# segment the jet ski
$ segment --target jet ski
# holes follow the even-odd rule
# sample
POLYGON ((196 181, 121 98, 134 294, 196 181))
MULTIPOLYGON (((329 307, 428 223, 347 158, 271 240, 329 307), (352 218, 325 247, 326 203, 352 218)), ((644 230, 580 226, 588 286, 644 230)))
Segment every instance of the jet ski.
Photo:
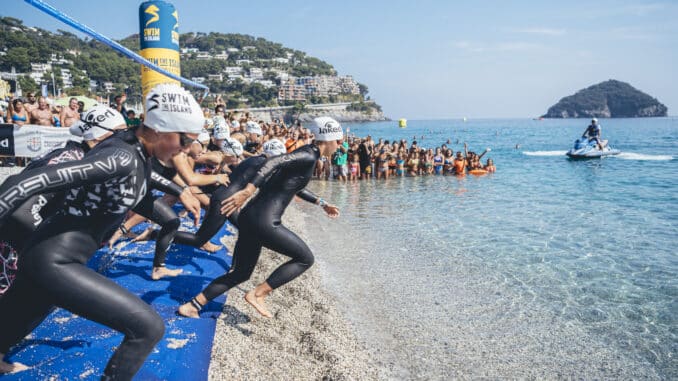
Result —
POLYGON ((602 141, 603 145, 603 149, 599 148, 595 140, 591 140, 586 137, 581 137, 575 141, 573 148, 566 152, 567 156, 573 159, 579 159, 600 158, 606 156, 616 155, 621 153, 620 150, 611 148, 607 143, 607 140, 602 141))

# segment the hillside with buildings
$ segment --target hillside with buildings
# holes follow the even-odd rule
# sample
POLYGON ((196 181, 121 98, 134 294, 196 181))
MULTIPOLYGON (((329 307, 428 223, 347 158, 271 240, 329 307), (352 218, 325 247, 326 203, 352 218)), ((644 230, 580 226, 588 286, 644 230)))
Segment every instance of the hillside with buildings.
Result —
MULTIPOLYGON (((207 99, 208 105, 220 94, 229 109, 293 107, 303 110, 306 106, 322 104, 342 105, 347 112, 365 114, 364 120, 384 119, 380 106, 370 99, 367 86, 357 82, 351 75, 339 75, 330 64, 301 52, 261 38, 237 34, 205 33, 187 33, 180 36, 182 76, 209 86, 212 96, 207 99)), ((129 102, 139 103, 141 99, 140 72, 139 65, 96 41, 79 39, 75 34, 60 30, 56 33, 23 25, 22 20, 3 16, 0 20, 0 77, 9 83, 10 90, 37 91, 45 88, 50 95, 83 95, 108 97, 126 92, 129 102)), ((132 35, 118 42, 134 51, 139 49, 138 35, 132 35)))

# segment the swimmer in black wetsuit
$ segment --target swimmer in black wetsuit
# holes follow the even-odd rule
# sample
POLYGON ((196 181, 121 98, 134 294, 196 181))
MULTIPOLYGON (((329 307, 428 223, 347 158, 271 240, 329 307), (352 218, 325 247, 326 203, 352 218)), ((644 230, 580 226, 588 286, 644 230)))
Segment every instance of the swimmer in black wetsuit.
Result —
MULTIPOLYGON (((5 271, 0 272, 0 295, 7 291, 15 275, 17 256, 31 235, 46 217, 50 216, 63 206, 65 199, 64 191, 33 196, 23 203, 11 216, 6 219, 0 229, 0 246, 3 252, 0 258, 0 265, 5 271)), ((83 138, 82 143, 70 139, 64 147, 58 148, 32 161, 23 171, 28 171, 43 167, 66 162, 81 160, 87 152, 97 144, 112 135, 114 130, 126 129, 126 125, 124 117, 114 109, 104 106, 95 106, 82 115, 82 119, 71 126, 70 131, 73 135, 83 138), (98 118, 101 128, 83 123, 88 119, 93 120, 98 118)))
MULTIPOLYGON (((281 286, 296 278, 309 268, 314 262, 313 254, 306 244, 295 234, 282 225, 281 216, 295 195, 299 195, 302 199, 320 205, 330 217, 337 217, 340 211, 336 206, 330 205, 310 192, 304 189, 312 177, 314 167, 320 155, 330 155, 337 150, 338 141, 344 137, 340 124, 329 117, 316 118, 315 143, 300 148, 288 154, 277 156, 267 160, 244 189, 235 193, 222 203, 222 213, 229 215, 238 210, 241 206, 253 193, 256 188, 260 188, 259 192, 237 216, 239 235, 234 250, 233 270, 216 279, 188 303, 181 306, 179 312, 182 316, 197 317, 200 310, 206 303, 235 286, 249 279, 258 260, 262 246, 292 258, 276 269, 267 280, 245 295, 245 299, 261 314, 266 317, 272 317, 265 307, 264 299, 272 290, 281 286)), ((284 145, 280 145, 284 153, 284 145)))
MULTIPOLYGON (((242 189, 247 185, 248 181, 243 180, 243 175, 237 175, 240 180, 235 183, 228 186, 220 185, 216 187, 210 200, 210 204, 202 223, 197 233, 182 232, 178 232, 178 225, 169 227, 165 224, 158 221, 153 221, 163 226, 160 231, 156 230, 151 232, 143 237, 138 237, 134 240, 154 239, 161 240, 163 230, 174 229, 170 233, 174 238, 173 242, 188 245, 208 251, 214 252, 221 248, 221 246, 210 244, 209 239, 216 234, 228 218, 220 213, 221 202, 237 191, 242 189), (211 246, 216 246, 216 250, 209 250, 211 246)), ((233 138, 224 138, 225 146, 222 148, 224 155, 223 163, 235 163, 243 152, 241 144, 233 138)), ((241 171, 255 163, 256 162, 248 159, 243 167, 241 171)), ((251 178, 259 167, 257 167, 247 172, 251 174, 246 178, 251 178)), ((260 157, 262 161, 266 159, 264 157, 260 157)))
MULTIPOLYGON (((58 306, 85 318, 112 328, 126 335, 103 371, 103 379, 129 380, 133 377, 164 333, 164 322, 149 305, 114 282, 86 267, 86 263, 112 229, 116 227, 129 209, 137 205, 148 191, 150 174, 149 157, 154 156, 166 160, 194 140, 204 124, 201 108, 189 93, 175 85, 163 84, 152 89, 146 99, 146 121, 136 130, 119 133, 96 146, 80 161, 58 164, 9 177, 0 188, 0 219, 4 219, 28 198, 40 193, 67 191, 64 207, 40 225, 21 254, 22 262, 15 283, 0 301, 0 358, 43 320, 54 306, 58 306)), ((6 363, 3 359, 0 363, 0 373, 14 372, 26 367, 21 364, 6 363)), ((198 201, 182 195, 182 201, 190 204, 198 201)))

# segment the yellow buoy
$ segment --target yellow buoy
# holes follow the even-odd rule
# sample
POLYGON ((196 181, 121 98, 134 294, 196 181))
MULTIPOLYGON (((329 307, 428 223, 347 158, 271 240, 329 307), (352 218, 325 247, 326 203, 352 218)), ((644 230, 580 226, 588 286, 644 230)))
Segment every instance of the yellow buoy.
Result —
POLYGON ((407 126, 407 120, 403 118, 404 119, 399 119, 399 127, 402 128, 406 128, 407 126))

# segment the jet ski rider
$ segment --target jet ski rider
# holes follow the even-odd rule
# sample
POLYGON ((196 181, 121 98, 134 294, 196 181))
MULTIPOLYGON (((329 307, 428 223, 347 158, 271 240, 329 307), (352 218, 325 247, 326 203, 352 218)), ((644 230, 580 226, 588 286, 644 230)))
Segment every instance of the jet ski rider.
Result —
POLYGON ((595 140, 601 150, 604 148, 604 143, 601 138, 601 127, 598 122, 597 118, 593 118, 590 125, 587 128, 582 136, 583 138, 587 138, 591 141, 595 140))

